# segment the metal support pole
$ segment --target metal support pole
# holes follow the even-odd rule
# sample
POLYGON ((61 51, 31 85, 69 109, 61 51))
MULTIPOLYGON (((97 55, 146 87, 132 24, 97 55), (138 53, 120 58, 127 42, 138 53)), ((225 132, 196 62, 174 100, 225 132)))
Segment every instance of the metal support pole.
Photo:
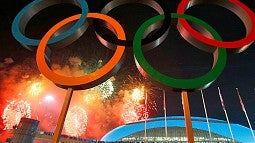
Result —
POLYGON ((251 131, 251 133, 253 137, 253 138, 255 142, 255 137, 254 132, 251 125, 247 112, 245 106, 243 102, 240 94, 238 88, 236 88, 237 93, 240 101, 240 103, 242 107, 242 109, 244 113, 248 123, 249 127, 251 131))
POLYGON ((166 105, 166 99, 165 90, 163 90, 163 95, 164 109, 164 117, 165 121, 164 119, 165 123, 165 140, 166 142, 168 137, 167 126, 167 118, 166 120, 167 116, 166 105))
MULTIPOLYGON (((147 143, 147 114, 145 117, 145 120, 144 123, 145 121, 144 126, 144 142, 147 143)), ((145 103, 146 113, 147 111, 147 99, 148 101, 147 89, 145 89, 145 103)))
POLYGON ((61 134, 64 124, 64 123, 66 116, 70 103, 72 96, 73 92, 73 88, 68 88, 67 93, 65 98, 64 103, 62 107, 62 109, 59 117, 58 120, 57 126, 55 130, 53 138, 52 143, 58 143, 60 138, 61 134))
POLYGON ((194 137, 192 127, 190 112, 188 97, 188 95, 187 91, 182 91, 181 94, 182 98, 182 102, 184 114, 186 127, 186 134, 188 142, 189 143, 194 143, 194 137))
POLYGON ((204 97, 203 91, 201 89, 201 93, 203 104, 204 110, 206 118, 208 129, 210 140, 211 142, 212 140, 212 134, 211 133, 209 121, 207 111, 205 102, 204 97))
POLYGON ((235 143, 235 142, 232 130, 228 116, 224 103, 224 100, 223 100, 221 92, 219 87, 218 86, 218 91, 222 106, 224 112, 228 125, 230 133, 232 138, 232 142, 235 143))

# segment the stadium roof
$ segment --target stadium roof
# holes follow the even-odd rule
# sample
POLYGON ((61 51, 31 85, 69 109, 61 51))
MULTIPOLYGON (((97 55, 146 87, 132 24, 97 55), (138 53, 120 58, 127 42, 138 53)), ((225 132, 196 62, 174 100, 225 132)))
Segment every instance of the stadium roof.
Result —
MULTIPOLYGON (((124 138, 131 135, 139 132, 144 131, 145 126, 144 121, 139 121, 141 122, 137 122, 124 125, 116 128, 111 131, 104 136, 101 140, 104 141, 110 142, 119 141, 124 138)), ((235 141, 240 142, 254 142, 254 140, 252 136, 251 131, 249 128, 242 126, 238 124, 231 123, 230 125, 232 129, 233 134, 235 141)), ((213 134, 217 134, 225 137, 231 139, 231 135, 230 132, 227 122, 222 120, 215 119, 209 118, 210 128, 210 129, 213 134)), ((165 126, 164 117, 159 117, 155 118, 152 118, 147 120, 146 125, 146 129, 148 130, 158 128, 164 128, 165 126)), ((167 127, 180 127, 184 128, 185 126, 184 117, 182 116, 169 116, 171 117, 167 117, 167 127)), ((192 117, 192 123, 193 129, 199 130, 208 131, 208 127, 207 125, 206 118, 200 117, 192 117)), ((164 134, 161 136, 165 136, 164 134)))

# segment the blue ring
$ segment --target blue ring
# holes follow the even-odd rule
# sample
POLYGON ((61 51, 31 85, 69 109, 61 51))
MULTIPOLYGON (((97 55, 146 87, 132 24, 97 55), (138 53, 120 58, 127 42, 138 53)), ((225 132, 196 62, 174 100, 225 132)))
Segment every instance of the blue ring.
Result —
MULTIPOLYGON (((21 43, 22 44, 29 46, 38 46, 40 41, 41 40, 35 39, 31 39, 27 37, 23 34, 21 32, 19 26, 25 12, 29 10, 29 9, 44 0, 36 0, 30 3, 21 10, 16 16, 12 24, 12 33, 15 39, 21 43)), ((83 25, 86 19, 88 12, 88 6, 86 1, 84 0, 76 0, 80 3, 82 11, 80 19, 68 30, 61 34, 55 37, 51 37, 48 43, 51 44, 55 43, 62 40, 66 38, 72 34, 80 27, 83 25)))

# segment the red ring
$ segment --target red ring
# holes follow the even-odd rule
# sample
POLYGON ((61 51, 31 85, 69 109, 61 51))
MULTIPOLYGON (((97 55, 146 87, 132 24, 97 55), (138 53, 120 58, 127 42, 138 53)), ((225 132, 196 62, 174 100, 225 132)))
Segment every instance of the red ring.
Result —
MULTIPOLYGON (((189 32, 193 37, 202 42, 209 45, 214 46, 225 48, 238 48, 251 44, 255 39, 255 14, 245 5, 237 0, 230 0, 228 1, 238 6, 248 14, 249 18, 249 22, 251 22, 252 26, 250 33, 246 34, 247 35, 245 38, 238 40, 229 42, 217 41, 218 40, 208 38, 203 35, 192 28, 185 19, 179 19, 179 24, 189 32)), ((177 9, 177 13, 182 14, 184 14, 185 11, 187 6, 190 1, 191 0, 182 0, 179 4, 177 9)))

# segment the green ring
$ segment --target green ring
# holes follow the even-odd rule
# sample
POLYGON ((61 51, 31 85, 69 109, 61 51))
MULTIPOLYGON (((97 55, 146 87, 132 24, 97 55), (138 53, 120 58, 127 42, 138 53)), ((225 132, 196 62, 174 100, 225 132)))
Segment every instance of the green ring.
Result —
MULTIPOLYGON (((154 80, 159 83, 165 87, 169 87, 174 90, 195 90, 205 88, 209 86, 222 72, 223 71, 226 64, 227 56, 227 54, 226 49, 222 48, 217 48, 218 53, 218 57, 216 62, 215 64, 209 72, 199 77, 194 78, 190 79, 176 79, 163 74, 156 70, 148 63, 143 54, 143 52, 141 46, 141 40, 143 36, 145 30, 152 24, 158 21, 163 20, 165 16, 163 15, 159 15, 151 18, 142 24, 139 28, 134 37, 133 47, 134 55, 136 62, 137 67, 139 70, 141 74, 154 80)), ((222 40, 222 39, 218 33, 209 25, 203 21, 195 17, 189 15, 183 14, 181 14, 171 13, 171 17, 174 18, 184 18, 193 22, 195 22, 204 28, 206 28, 212 35, 216 40, 222 40)))

